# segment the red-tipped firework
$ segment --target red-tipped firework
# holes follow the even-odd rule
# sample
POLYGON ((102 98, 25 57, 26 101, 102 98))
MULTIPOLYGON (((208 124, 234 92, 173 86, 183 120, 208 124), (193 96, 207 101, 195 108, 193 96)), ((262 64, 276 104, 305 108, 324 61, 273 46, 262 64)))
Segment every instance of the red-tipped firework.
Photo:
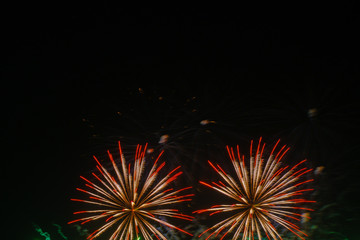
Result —
POLYGON ((252 154, 252 140, 250 150, 250 160, 246 167, 244 156, 240 154, 238 145, 236 151, 232 148, 226 147, 238 179, 235 179, 224 171, 220 166, 209 161, 210 166, 220 175, 223 181, 208 183, 200 181, 200 183, 217 191, 237 201, 230 205, 215 205, 208 209, 198 210, 193 213, 210 212, 210 215, 226 212, 234 212, 231 216, 217 223, 203 232, 199 237, 206 232, 212 233, 205 239, 222 234, 222 240, 229 233, 233 234, 232 239, 252 239, 263 239, 262 236, 272 239, 282 239, 276 228, 282 226, 290 231, 301 239, 305 239, 306 233, 300 230, 297 222, 301 221, 301 211, 314 211, 301 205, 301 204, 315 202, 304 199, 301 195, 314 189, 302 188, 307 183, 314 180, 301 180, 304 175, 312 170, 303 166, 304 160, 292 167, 284 166, 281 160, 289 148, 283 147, 276 153, 274 152, 279 142, 278 140, 266 162, 262 157, 265 144, 261 145, 261 138, 260 138, 254 158, 252 154))
POLYGON ((74 212, 74 214, 87 214, 87 216, 81 218, 70 222, 71 223, 79 222, 83 224, 87 222, 97 220, 102 221, 102 226, 89 235, 87 239, 92 239, 96 238, 108 230, 112 229, 111 239, 131 240, 139 237, 141 235, 145 240, 153 239, 153 235, 158 239, 166 239, 164 235, 152 225, 156 222, 175 229, 192 236, 193 235, 165 221, 163 217, 170 217, 183 219, 191 221, 193 217, 180 213, 177 209, 161 208, 165 206, 191 200, 190 198, 193 194, 182 195, 183 191, 192 187, 175 190, 167 186, 183 173, 178 171, 179 167, 175 168, 163 178, 158 179, 159 171, 164 167, 165 162, 158 164, 160 158, 162 154, 161 152, 145 177, 144 177, 146 145, 142 150, 142 146, 138 145, 135 155, 135 161, 132 166, 126 164, 119 141, 120 159, 121 165, 118 167, 111 153, 108 150, 108 154, 113 167, 113 172, 114 176, 105 168, 101 164, 99 160, 94 156, 97 163, 97 168, 100 173, 98 177, 94 172, 93 175, 96 179, 96 183, 82 177, 88 190, 77 188, 77 190, 88 194, 89 199, 70 199, 73 201, 79 201, 98 207, 94 210, 74 212))

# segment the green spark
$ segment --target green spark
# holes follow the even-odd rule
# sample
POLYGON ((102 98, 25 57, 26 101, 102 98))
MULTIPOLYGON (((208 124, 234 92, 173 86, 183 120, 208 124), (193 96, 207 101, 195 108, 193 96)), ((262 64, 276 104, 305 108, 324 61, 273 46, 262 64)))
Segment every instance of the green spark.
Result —
POLYGON ((45 237, 45 240, 51 240, 50 235, 48 232, 43 232, 43 231, 38 225, 34 224, 33 224, 35 228, 35 229, 41 236, 45 237))

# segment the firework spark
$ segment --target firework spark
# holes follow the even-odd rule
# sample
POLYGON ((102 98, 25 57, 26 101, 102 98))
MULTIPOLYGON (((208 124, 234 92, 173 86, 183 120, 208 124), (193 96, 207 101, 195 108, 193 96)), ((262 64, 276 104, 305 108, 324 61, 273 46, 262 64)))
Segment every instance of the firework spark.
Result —
POLYGON ((76 189, 89 195, 89 199, 70 199, 73 201, 79 201, 100 207, 94 210, 74 212, 74 214, 89 214, 89 216, 85 217, 69 222, 69 224, 76 222, 84 223, 95 220, 104 219, 104 224, 90 235, 87 239, 93 239, 110 229, 114 229, 110 239, 131 239, 138 238, 141 234, 146 240, 151 239, 153 235, 158 239, 167 239, 152 224, 152 222, 157 222, 171 228, 176 229, 191 236, 191 234, 169 223, 163 219, 167 217, 179 218, 191 221, 193 217, 181 213, 176 209, 161 208, 161 206, 178 203, 191 200, 190 198, 193 194, 182 195, 183 191, 192 188, 187 187, 175 191, 167 186, 183 173, 178 171, 180 166, 174 169, 163 178, 157 180, 160 170, 164 167, 165 162, 158 164, 162 151, 158 156, 147 175, 143 177, 145 166, 145 156, 147 144, 142 150, 142 146, 138 145, 135 155, 135 161, 132 168, 130 163, 126 164, 119 141, 119 146, 121 165, 119 169, 112 155, 108 150, 108 155, 111 161, 114 171, 114 176, 105 168, 101 164, 99 160, 94 156, 100 175, 92 174, 100 182, 97 184, 81 176, 88 190, 78 188, 76 189))
POLYGON ((220 166, 209 161, 210 166, 221 176, 224 181, 208 183, 200 181, 200 183, 217 191, 235 200, 236 203, 229 205, 215 205, 208 209, 198 210, 193 213, 211 212, 210 215, 226 212, 235 211, 233 215, 217 223, 200 234, 199 237, 206 232, 212 232, 207 239, 214 235, 216 236, 223 231, 221 240, 229 233, 234 231, 233 239, 237 239, 242 235, 242 239, 254 239, 254 235, 257 235, 258 239, 262 239, 262 234, 269 239, 282 239, 280 235, 275 228, 274 224, 284 227, 303 240, 306 235, 293 221, 301 221, 302 214, 298 211, 313 211, 312 209, 301 207, 300 204, 314 202, 299 197, 304 193, 314 189, 300 188, 305 184, 314 180, 301 180, 301 176, 313 170, 301 166, 306 160, 301 161, 293 167, 283 166, 281 160, 285 153, 290 149, 283 146, 274 156, 274 152, 280 140, 275 145, 267 161, 262 158, 265 144, 261 145, 261 138, 260 138, 254 158, 252 155, 252 140, 250 150, 250 162, 248 168, 245 163, 244 156, 240 154, 238 145, 235 152, 233 148, 226 147, 238 179, 236 180, 224 171, 220 166))

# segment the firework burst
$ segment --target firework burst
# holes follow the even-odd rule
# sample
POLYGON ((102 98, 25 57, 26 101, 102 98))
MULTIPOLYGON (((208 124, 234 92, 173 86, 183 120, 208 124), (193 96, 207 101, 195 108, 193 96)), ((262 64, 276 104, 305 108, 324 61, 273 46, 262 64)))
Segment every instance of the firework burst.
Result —
POLYGON ((235 200, 236 203, 229 205, 215 205, 208 209, 198 210, 193 213, 210 212, 210 215, 226 212, 235 212, 233 215, 217 223, 200 234, 199 237, 206 232, 212 232, 207 239, 214 235, 216 236, 223 231, 222 240, 229 232, 234 232, 233 239, 237 239, 242 235, 242 239, 254 239, 255 234, 260 240, 265 234, 268 239, 282 239, 274 225, 278 225, 284 227, 303 240, 306 235, 294 222, 301 221, 301 217, 306 215, 299 213, 299 211, 313 211, 312 209, 301 207, 300 204, 313 202, 300 197, 304 193, 314 189, 302 188, 303 185, 314 180, 301 180, 301 176, 313 170, 305 167, 301 167, 306 160, 304 160, 292 167, 284 166, 281 161, 284 155, 289 149, 284 146, 274 156, 274 152, 280 140, 275 145, 266 162, 262 157, 265 144, 261 145, 261 137, 254 158, 252 155, 252 140, 250 150, 250 162, 248 168, 245 163, 244 156, 240 154, 238 145, 236 151, 232 148, 226 147, 238 179, 236 180, 224 171, 220 166, 209 161, 210 166, 221 176, 224 181, 208 183, 200 181, 200 183, 217 191, 235 200))
POLYGON ((120 170, 111 154, 108 150, 108 155, 114 170, 113 176, 100 162, 94 155, 97 164, 97 168, 101 175, 92 173, 98 182, 97 184, 81 176, 88 190, 77 188, 78 191, 83 192, 89 195, 89 199, 70 199, 73 201, 78 201, 90 204, 99 208, 93 210, 73 212, 76 214, 89 214, 86 216, 68 223, 81 222, 82 225, 87 222, 102 219, 104 220, 103 225, 92 233, 87 239, 93 239, 110 229, 114 229, 110 239, 131 239, 138 238, 140 234, 147 240, 154 236, 158 239, 167 239, 151 224, 157 222, 171 228, 173 228, 192 236, 193 235, 169 223, 163 219, 167 217, 179 218, 192 221, 193 217, 182 214, 177 209, 161 208, 161 207, 186 201, 190 201, 193 194, 182 195, 183 191, 192 188, 187 187, 175 191, 167 186, 183 173, 178 171, 180 166, 174 169, 163 178, 158 179, 159 171, 164 167, 165 162, 158 164, 162 152, 159 154, 147 175, 143 177, 145 166, 145 156, 147 144, 142 150, 142 146, 138 145, 135 155, 135 161, 133 165, 126 163, 119 143, 120 159, 121 163, 120 170))

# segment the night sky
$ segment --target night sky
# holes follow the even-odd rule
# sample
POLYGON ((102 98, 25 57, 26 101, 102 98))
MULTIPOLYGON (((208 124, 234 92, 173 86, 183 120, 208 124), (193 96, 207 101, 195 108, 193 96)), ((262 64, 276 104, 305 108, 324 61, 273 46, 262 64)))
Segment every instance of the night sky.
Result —
MULTIPOLYGON (((88 176, 95 168, 94 153, 105 161, 105 150, 114 148, 119 139, 131 153, 137 144, 149 143, 156 150, 164 148, 168 155, 169 168, 180 162, 188 172, 183 183, 195 186, 194 194, 208 194, 202 186, 198 187, 199 178, 212 178, 203 171, 211 157, 225 165, 230 163, 225 154, 225 146, 239 144, 247 152, 251 138, 255 140, 261 136, 270 146, 279 138, 292 148, 288 156, 297 160, 308 158, 310 167, 325 166, 324 173, 316 178, 313 188, 317 189, 317 209, 330 205, 323 215, 319 214, 313 219, 321 230, 338 232, 331 235, 317 231, 318 239, 356 239, 360 236, 354 229, 359 223, 359 206, 355 196, 358 188, 360 114, 359 107, 359 55, 358 16, 352 4, 324 5, 214 6, 193 6, 131 7, 90 4, 62 3, 58 5, 30 3, 24 6, 4 6, 2 17, 3 60, 1 64, 2 80, 3 114, 6 145, 3 152, 2 171, 3 194, 2 206, 5 211, 1 216, 8 226, 2 230, 6 237, 0 239, 45 239, 34 230, 33 223, 51 233, 51 239, 61 239, 53 224, 58 224, 69 239, 82 239, 75 228, 67 225, 77 205, 69 199, 80 194, 74 190, 83 184, 79 176, 88 176), (157 142, 164 133, 170 136, 169 145, 162 145, 157 142), (213 120, 213 124, 201 125, 201 120, 213 120), (309 109, 315 109, 315 115, 309 115, 309 109)), ((194 206, 209 206, 202 198, 196 197, 194 206)))

